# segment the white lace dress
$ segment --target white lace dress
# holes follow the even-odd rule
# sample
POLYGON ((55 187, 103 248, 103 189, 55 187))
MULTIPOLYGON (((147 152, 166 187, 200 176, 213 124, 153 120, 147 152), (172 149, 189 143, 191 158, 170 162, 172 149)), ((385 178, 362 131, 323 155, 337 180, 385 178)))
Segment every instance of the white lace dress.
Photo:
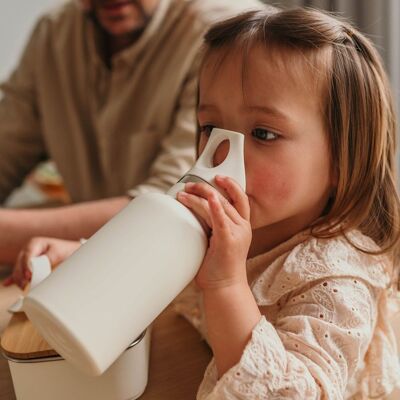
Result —
MULTIPOLYGON (((325 240, 311 238, 303 232, 269 252, 249 260, 247 264, 248 278, 254 296, 263 316, 256 326, 239 362, 218 379, 214 359, 209 363, 197 395, 197 400, 246 399, 355 399, 382 398, 400 384, 400 371, 394 335, 388 321, 388 278, 383 257, 371 256, 356 250, 342 237, 325 240)), ((207 339, 200 294, 192 284, 177 298, 176 307, 207 339)), ((347 235, 354 242, 366 248, 375 248, 374 243, 356 230, 347 235)))

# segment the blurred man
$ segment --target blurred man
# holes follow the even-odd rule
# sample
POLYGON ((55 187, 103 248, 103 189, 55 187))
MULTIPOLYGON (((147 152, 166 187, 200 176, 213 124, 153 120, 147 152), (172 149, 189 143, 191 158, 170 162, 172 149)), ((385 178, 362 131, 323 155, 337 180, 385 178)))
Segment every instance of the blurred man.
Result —
POLYGON ((18 66, 7 82, 1 86, 2 96, 0 103, 0 202, 4 201, 13 189, 20 185, 26 175, 42 160, 51 158, 56 164, 74 204, 54 209, 28 210, 0 209, 0 263, 12 263, 23 244, 32 236, 49 236, 70 239, 90 236, 135 196, 146 191, 165 191, 193 164, 196 125, 195 114, 197 71, 200 62, 199 53, 203 35, 209 25, 217 20, 258 5, 255 0, 82 0, 68 2, 61 8, 42 17, 34 29, 18 66))

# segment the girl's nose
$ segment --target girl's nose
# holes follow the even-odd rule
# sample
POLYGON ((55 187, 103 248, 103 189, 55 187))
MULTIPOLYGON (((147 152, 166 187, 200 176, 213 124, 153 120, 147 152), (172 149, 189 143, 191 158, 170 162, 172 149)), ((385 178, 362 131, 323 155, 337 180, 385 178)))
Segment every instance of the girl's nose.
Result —
POLYGON ((213 159, 213 167, 215 167, 221 164, 226 158, 229 152, 230 145, 228 140, 224 140, 217 148, 214 154, 213 159))

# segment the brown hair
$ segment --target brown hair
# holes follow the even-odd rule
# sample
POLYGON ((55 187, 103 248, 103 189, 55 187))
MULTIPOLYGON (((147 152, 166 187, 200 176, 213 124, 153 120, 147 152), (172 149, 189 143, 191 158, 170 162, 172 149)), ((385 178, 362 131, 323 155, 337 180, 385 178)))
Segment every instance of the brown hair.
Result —
POLYGON ((345 233, 355 228, 371 238, 380 246, 380 251, 373 252, 369 249, 361 249, 352 243, 358 249, 375 254, 387 253, 394 260, 399 251, 400 231, 400 204, 396 184, 395 164, 396 121, 389 83, 379 56, 371 42, 350 24, 326 13, 310 9, 272 10, 268 8, 250 11, 214 25, 205 36, 206 59, 209 53, 219 49, 247 48, 260 43, 268 47, 288 49, 295 56, 308 59, 312 65, 319 56, 329 55, 323 71, 326 90, 323 103, 327 131, 330 136, 331 155, 337 180, 337 189, 332 198, 327 213, 311 226, 314 237, 326 238, 345 233))

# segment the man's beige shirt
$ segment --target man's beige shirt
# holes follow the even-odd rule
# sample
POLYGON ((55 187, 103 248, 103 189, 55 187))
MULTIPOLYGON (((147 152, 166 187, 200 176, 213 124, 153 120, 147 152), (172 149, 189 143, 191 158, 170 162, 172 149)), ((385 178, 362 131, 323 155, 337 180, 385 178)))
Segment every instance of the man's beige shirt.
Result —
POLYGON ((92 22, 74 0, 41 18, 35 27, 18 66, 8 81, 1 86, 0 117, 0 203, 16 188, 37 163, 49 157, 55 161, 73 201, 83 201, 121 195, 128 191, 133 196, 149 190, 164 191, 189 169, 194 160, 196 121, 195 113, 199 51, 204 33, 212 22, 248 8, 253 8, 259 4, 254 0, 161 0, 156 12, 140 39, 131 47, 112 58, 112 68, 108 69, 99 55, 96 44, 96 30, 92 22))

